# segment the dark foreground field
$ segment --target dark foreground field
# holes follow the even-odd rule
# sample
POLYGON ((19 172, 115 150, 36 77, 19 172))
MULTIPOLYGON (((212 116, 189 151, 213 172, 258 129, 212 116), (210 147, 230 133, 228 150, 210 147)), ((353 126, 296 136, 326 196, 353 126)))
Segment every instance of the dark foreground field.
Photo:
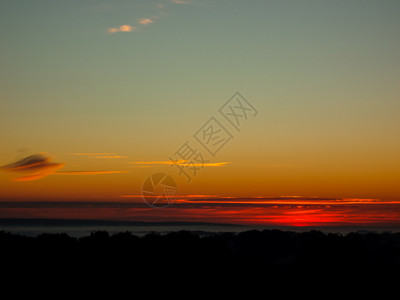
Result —
POLYGON ((204 287, 214 287, 223 291, 233 293, 246 284, 253 287, 269 289, 277 286, 287 286, 287 290, 283 289, 282 294, 292 290, 293 284, 326 285, 330 288, 349 284, 353 286, 358 279, 368 288, 376 284, 378 279, 389 285, 398 278, 400 268, 400 233, 352 233, 345 235, 327 234, 317 231, 298 233, 287 231, 273 230, 255 231, 202 235, 185 231, 161 235, 154 233, 141 237, 134 236, 128 232, 111 235, 104 231, 94 232, 89 236, 81 238, 72 238, 65 234, 43 234, 36 237, 27 237, 0 232, 0 238, 2 265, 2 273, 16 280, 45 278, 65 283, 70 286, 93 281, 101 285, 116 281, 136 289, 146 287, 148 294, 177 292, 186 288, 203 290, 204 287))

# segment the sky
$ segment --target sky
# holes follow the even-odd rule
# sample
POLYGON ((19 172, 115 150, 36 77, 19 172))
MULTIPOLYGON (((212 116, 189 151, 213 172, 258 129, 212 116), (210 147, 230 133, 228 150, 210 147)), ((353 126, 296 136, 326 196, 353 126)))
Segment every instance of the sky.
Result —
MULTIPOLYGON (((0 201, 88 201, 144 203, 141 197, 145 180, 155 173, 168 173, 176 183, 178 199, 193 195, 211 195, 220 202, 227 197, 254 199, 258 197, 276 201, 284 197, 307 199, 365 199, 366 206, 378 200, 391 205, 384 213, 395 220, 398 212, 393 203, 399 200, 400 158, 399 120, 400 100, 399 80, 400 76, 400 2, 396 0, 278 1, 201 0, 125 1, 0 0, 0 201), (210 139, 217 144, 210 150, 210 139)), ((258 209, 258 217, 266 221, 273 212, 263 210, 253 203, 252 209, 258 209)), ((1 217, 15 216, 3 206, 0 210, 1 217)), ((172 220, 178 214, 168 207, 172 220)), ((191 216, 209 215, 204 210, 191 216)), ((244 210, 239 210, 241 219, 246 219, 244 210)), ((221 208, 213 218, 222 217, 221 208)), ((62 217, 62 211, 54 216, 62 217)))

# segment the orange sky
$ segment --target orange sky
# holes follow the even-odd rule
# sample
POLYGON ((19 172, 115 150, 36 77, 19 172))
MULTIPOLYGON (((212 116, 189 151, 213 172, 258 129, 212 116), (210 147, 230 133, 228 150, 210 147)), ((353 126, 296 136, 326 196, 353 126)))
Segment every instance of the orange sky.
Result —
MULTIPOLYGON (((194 219, 231 220, 273 223, 278 222, 365 222, 371 218, 363 214, 373 212, 383 220, 394 220, 398 211, 393 201, 400 201, 400 117, 400 93, 398 82, 400 76, 399 1, 388 1, 384 6, 375 1, 334 2, 256 1, 250 5, 245 0, 233 3, 202 1, 127 1, 120 3, 100 0, 93 3, 61 1, 58 6, 39 0, 33 5, 10 0, 0 8, 0 31, 2 64, 0 70, 0 202, 17 201, 59 201, 140 202, 137 198, 122 198, 123 195, 140 195, 145 178, 159 172, 170 174, 176 182, 178 195, 205 194, 220 197, 277 197, 298 195, 306 198, 353 199, 380 199, 381 205, 363 203, 361 217, 345 203, 343 214, 352 218, 343 219, 337 210, 326 204, 313 204, 310 210, 291 207, 288 211, 254 203, 254 207, 236 210, 228 203, 224 209, 209 208, 206 203, 192 209, 167 208, 165 213, 178 219, 186 215, 194 219)), ((5 217, 18 214, 9 208, 2 207, 0 213, 5 217)), ((146 207, 138 218, 153 217, 146 207)))

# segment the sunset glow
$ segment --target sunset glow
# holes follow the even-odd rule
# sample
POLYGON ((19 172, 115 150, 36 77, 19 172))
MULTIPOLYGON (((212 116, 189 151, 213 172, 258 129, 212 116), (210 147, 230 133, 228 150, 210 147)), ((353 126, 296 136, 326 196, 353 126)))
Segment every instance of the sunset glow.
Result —
POLYGON ((70 218, 145 221, 226 223, 267 226, 400 226, 400 86, 400 1, 383 1, 192 1, 176 0, 154 1, 54 1, 2 1, 0 8, 1 68, 0 129, 0 218, 70 218), (148 198, 168 202, 168 208, 155 208, 144 201, 144 189, 148 198), (172 187, 157 177, 166 174, 174 180, 172 187))

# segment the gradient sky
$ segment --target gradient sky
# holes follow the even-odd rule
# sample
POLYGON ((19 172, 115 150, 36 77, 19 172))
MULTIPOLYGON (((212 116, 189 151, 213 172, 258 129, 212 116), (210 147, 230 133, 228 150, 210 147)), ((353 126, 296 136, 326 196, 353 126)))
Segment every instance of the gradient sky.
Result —
POLYGON ((400 2, 396 0, 280 1, 197 0, 176 1, 107 1, 1 0, 0 8, 0 165, 8 165, 29 155, 40 153, 61 167, 38 180, 14 181, 19 175, 9 172, 0 172, 0 197, 3 201, 11 199, 82 199, 121 200, 120 195, 138 195, 145 177, 155 172, 168 172, 175 178, 180 195, 199 194, 242 197, 298 195, 309 197, 380 199, 386 201, 399 200, 400 160, 400 88, 400 2), (193 135, 237 91, 241 93, 258 111, 257 116, 246 121, 239 132, 223 123, 235 137, 214 157, 203 152, 210 163, 226 163, 219 166, 206 166, 188 184, 177 168, 166 165, 145 163, 167 161, 186 140, 194 143, 193 135))

